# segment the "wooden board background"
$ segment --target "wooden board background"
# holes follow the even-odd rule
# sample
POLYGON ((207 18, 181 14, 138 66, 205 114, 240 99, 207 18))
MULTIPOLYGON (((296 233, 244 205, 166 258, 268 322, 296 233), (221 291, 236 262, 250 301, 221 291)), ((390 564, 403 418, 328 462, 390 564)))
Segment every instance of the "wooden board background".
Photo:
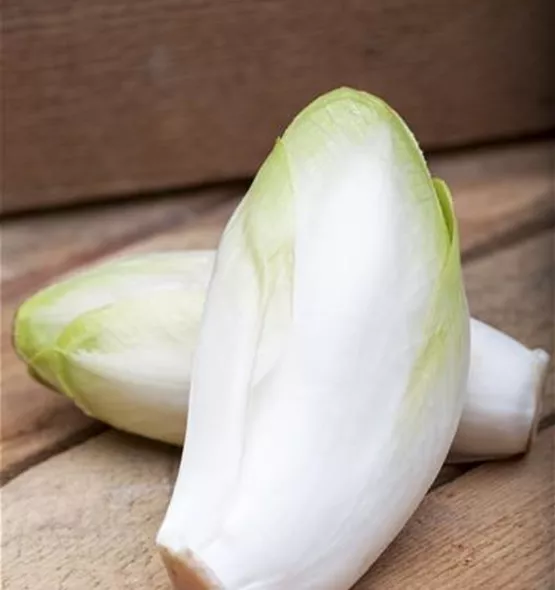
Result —
MULTIPOLYGON (((179 450, 115 432, 82 415, 71 402, 31 381, 9 346, 11 318, 20 301, 60 273, 118 254, 161 249, 215 247, 221 230, 246 186, 238 184, 188 192, 173 198, 149 199, 10 218, 4 222, 2 241, 2 385, 0 390, 2 479, 2 581, 6 590, 170 590, 166 575, 152 545, 175 479, 179 450)), ((521 460, 446 469, 400 536, 357 586, 355 590, 498 590, 553 590, 555 586, 555 485, 555 395, 552 364, 550 382, 545 390, 542 431, 529 457, 521 460)), ((468 151, 430 158, 431 169, 451 184, 461 231, 466 288, 473 314, 512 334, 529 346, 554 350, 555 208, 554 143, 544 142, 468 151)))
POLYGON ((2 53, 3 161, 2 199, 4 211, 168 189, 252 175, 276 137, 295 113, 318 94, 340 85, 356 86, 383 96, 406 118, 426 148, 443 147, 539 133, 555 128, 554 36, 555 4, 550 0, 346 0, 231 0, 224 2, 217 0, 4 0, 3 7, 2 53))

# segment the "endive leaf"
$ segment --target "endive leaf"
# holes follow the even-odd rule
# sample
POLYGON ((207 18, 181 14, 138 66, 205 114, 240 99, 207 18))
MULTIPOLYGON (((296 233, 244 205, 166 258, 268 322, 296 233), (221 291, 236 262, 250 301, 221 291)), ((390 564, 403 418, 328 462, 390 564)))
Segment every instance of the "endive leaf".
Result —
POLYGON ((184 270, 187 271, 188 287, 202 289, 206 287, 206 264, 211 262, 213 255, 211 251, 196 251, 184 260, 180 252, 155 252, 138 256, 122 257, 82 271, 43 289, 22 304, 17 313, 15 334, 14 338, 18 352, 26 359, 30 359, 43 348, 52 344, 68 321, 91 309, 96 309, 141 292, 179 286, 183 283, 184 270))
POLYGON ((188 421, 188 443, 193 450, 188 456, 194 470, 205 474, 207 485, 199 480, 190 482, 187 491, 198 510, 198 523, 207 530, 217 526, 229 504, 230 492, 236 484, 244 453, 244 435, 254 401, 248 394, 276 363, 281 352, 291 316, 292 252, 293 221, 291 188, 287 179, 288 169, 283 147, 279 141, 255 180, 251 189, 231 219, 222 238, 222 242, 206 304, 203 328, 197 347, 197 386, 203 393, 190 400, 190 408, 200 419, 188 421))

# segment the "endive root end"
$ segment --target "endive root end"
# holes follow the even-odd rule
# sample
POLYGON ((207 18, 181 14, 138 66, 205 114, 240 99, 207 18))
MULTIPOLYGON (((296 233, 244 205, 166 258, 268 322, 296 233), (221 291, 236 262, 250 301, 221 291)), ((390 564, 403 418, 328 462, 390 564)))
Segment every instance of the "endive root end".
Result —
POLYGON ((198 560, 192 552, 188 550, 180 554, 176 554, 162 547, 159 548, 162 559, 174 588, 174 590, 223 590, 223 586, 219 583, 205 565, 198 560))

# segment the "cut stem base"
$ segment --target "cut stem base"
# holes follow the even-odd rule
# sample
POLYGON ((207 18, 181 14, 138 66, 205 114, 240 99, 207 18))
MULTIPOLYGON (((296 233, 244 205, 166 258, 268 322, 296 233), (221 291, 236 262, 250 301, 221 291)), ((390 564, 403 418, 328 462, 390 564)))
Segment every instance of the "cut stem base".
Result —
POLYGON ((160 554, 169 576, 175 590, 224 590, 223 586, 217 581, 212 573, 189 549, 182 554, 176 554, 163 547, 159 547, 160 554))

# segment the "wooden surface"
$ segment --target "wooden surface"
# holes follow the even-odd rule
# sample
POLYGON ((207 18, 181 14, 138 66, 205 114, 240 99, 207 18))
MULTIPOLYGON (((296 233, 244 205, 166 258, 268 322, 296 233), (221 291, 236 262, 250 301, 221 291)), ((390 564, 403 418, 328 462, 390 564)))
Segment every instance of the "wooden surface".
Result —
MULTIPOLYGON (((170 198, 66 211, 61 214, 26 216, 4 222, 2 272, 2 473, 4 481, 2 505, 2 571, 5 590, 169 590, 162 567, 153 550, 153 539, 167 502, 178 461, 178 450, 110 431, 97 434, 104 427, 84 417, 68 401, 31 381, 9 347, 10 319, 19 301, 58 273, 115 254, 179 247, 212 247, 245 186, 237 184, 170 198)), ((552 381, 545 396, 543 432, 530 457, 520 461, 447 470, 402 534, 356 589, 413 590, 470 590, 477 589, 546 590, 555 588, 553 569, 553 448, 555 400, 552 381)), ((555 273, 553 144, 545 142, 440 156, 431 160, 432 169, 452 185, 462 233, 465 280, 473 314, 516 336, 526 344, 553 350, 554 284, 555 273)))
POLYGON ((143 0, 9 0, 4 3, 2 40, 3 80, 3 143, 9 147, 3 154, 3 205, 6 212, 55 203, 117 196, 251 175, 292 116, 318 94, 344 84, 369 90, 389 101, 406 119, 426 147, 457 145, 544 132, 555 127, 552 24, 555 19, 555 4, 550 0, 450 0, 298 1, 257 0, 207 1, 143 0))
POLYGON ((456 480, 429 494, 403 532, 381 557, 369 573, 355 586, 356 590, 386 589, 437 590, 552 590, 555 586, 555 527, 554 444, 555 428, 551 427, 540 435, 532 452, 526 459, 486 465, 472 470, 456 480))
MULTIPOLYGON (((23 474, 5 486, 3 492, 3 544, 2 551, 4 590, 170 590, 165 571, 153 548, 153 541, 165 511, 178 465, 177 450, 111 431, 49 460, 23 474)), ((398 539, 355 588, 362 590, 553 590, 553 518, 555 491, 552 483, 554 427, 543 432, 528 459, 479 467, 430 493, 398 539)))

